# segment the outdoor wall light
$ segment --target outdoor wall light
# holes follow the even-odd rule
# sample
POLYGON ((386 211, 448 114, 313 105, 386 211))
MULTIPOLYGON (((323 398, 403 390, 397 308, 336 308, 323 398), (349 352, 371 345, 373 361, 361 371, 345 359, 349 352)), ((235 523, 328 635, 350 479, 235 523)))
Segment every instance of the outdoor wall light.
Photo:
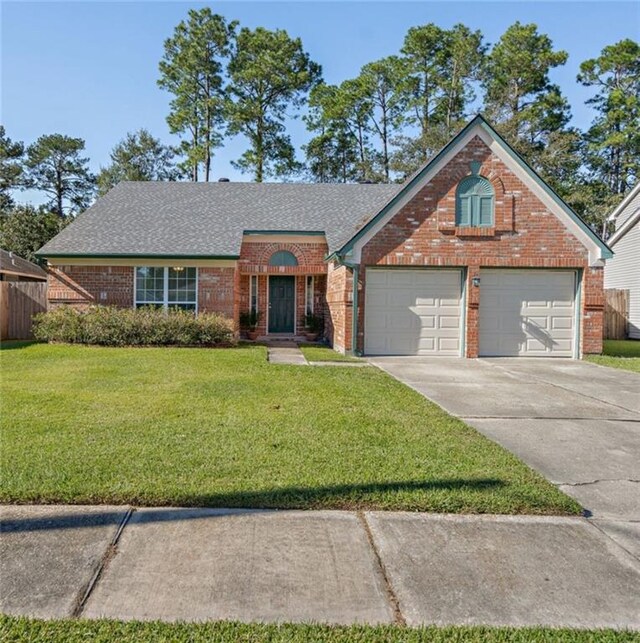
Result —
POLYGON ((480 277, 473 277, 472 280, 472 285, 475 287, 479 287, 481 282, 481 281, 480 277))
POLYGON ((176 272, 181 272, 185 269, 184 268, 183 266, 177 266, 172 269, 176 272))

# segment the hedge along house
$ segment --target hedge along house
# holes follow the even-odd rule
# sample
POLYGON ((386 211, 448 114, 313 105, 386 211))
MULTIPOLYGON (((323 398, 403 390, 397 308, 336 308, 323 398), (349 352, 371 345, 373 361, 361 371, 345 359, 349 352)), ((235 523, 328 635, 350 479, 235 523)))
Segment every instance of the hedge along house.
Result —
POLYGON ((612 252, 574 212, 548 187, 482 117, 477 116, 433 158, 402 185, 198 183, 124 183, 117 186, 39 251, 49 263, 49 305, 85 305, 98 303, 124 306, 159 305, 223 313, 238 322, 240 311, 255 310, 263 313, 258 331, 264 336, 298 335, 302 330, 307 312, 324 316, 326 337, 336 350, 374 355, 493 356, 532 356, 573 357, 601 351, 603 314, 603 265, 612 252))

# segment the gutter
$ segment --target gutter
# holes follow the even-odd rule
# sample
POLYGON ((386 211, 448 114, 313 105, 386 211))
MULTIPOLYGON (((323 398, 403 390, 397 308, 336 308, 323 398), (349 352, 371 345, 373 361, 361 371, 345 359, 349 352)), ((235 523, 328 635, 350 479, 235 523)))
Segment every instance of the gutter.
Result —
POLYGON ((357 347, 358 317, 359 296, 358 295, 358 283, 360 266, 359 265, 345 260, 335 253, 334 253, 339 264, 351 269, 352 271, 352 325, 352 331, 351 348, 350 353, 355 356, 360 356, 357 347))
POLYGON ((66 259, 65 258, 75 259, 77 258, 88 259, 156 259, 179 260, 183 259, 188 260, 235 260, 239 259, 239 255, 199 255, 177 254, 156 254, 134 253, 120 253, 106 254, 96 253, 92 254, 43 252, 39 250, 34 255, 46 258, 66 259))

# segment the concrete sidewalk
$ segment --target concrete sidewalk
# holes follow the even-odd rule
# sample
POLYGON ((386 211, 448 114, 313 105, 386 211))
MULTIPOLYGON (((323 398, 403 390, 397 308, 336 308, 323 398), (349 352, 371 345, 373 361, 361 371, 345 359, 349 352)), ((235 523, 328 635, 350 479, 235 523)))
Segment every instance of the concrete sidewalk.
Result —
POLYGON ((186 620, 236 619, 240 621, 354 623, 533 625, 640 629, 640 561, 585 518, 518 516, 470 516, 383 512, 315 511, 273 511, 206 509, 52 506, 6 506, 1 508, 2 532, 0 543, 0 610, 5 613, 45 617, 81 616, 91 618, 186 620))

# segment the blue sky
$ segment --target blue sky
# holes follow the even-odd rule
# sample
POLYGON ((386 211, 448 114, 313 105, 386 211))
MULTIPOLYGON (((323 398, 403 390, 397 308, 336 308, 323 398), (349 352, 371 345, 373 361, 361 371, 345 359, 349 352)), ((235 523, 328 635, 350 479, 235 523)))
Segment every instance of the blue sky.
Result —
MULTIPOLYGON (((110 149, 128 132, 144 126, 166 142, 173 142, 165 122, 170 96, 157 87, 157 66, 163 52, 163 42, 191 7, 211 6, 213 10, 248 27, 284 28, 293 36, 300 36, 311 57, 322 65, 326 82, 335 83, 356 75, 364 63, 398 52, 408 27, 431 22, 447 28, 459 21, 482 31, 491 44, 516 20, 535 23, 552 38, 555 46, 569 51, 569 62, 562 68, 553 71, 552 80, 560 85, 572 104, 575 125, 586 128, 594 115, 583 103, 592 93, 574 81, 581 61, 598 55, 603 47, 627 37, 640 38, 640 2, 427 2, 301 2, 225 2, 205 3, 183 2, 2 2, 1 27, 1 120, 11 138, 31 143, 41 134, 57 132, 84 138, 94 172, 107 163, 110 149)), ((214 159, 214 178, 224 176, 239 180, 250 180, 231 168, 230 160, 238 157, 245 148, 242 138, 227 142, 214 159)), ((295 145, 300 146, 307 138, 303 123, 294 121, 290 129, 295 145)), ((18 198, 38 202, 31 193, 18 198)))

